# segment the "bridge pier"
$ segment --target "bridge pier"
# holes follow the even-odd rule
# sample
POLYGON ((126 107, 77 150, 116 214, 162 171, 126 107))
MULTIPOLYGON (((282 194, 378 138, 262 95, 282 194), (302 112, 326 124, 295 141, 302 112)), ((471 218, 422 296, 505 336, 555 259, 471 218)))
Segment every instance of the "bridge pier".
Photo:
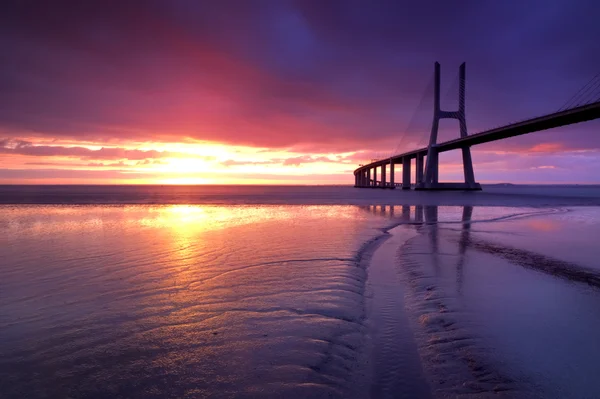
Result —
POLYGON ((402 160, 403 176, 402 185, 402 189, 405 190, 409 190, 411 187, 411 158, 407 157, 403 157, 402 160))
POLYGON ((374 167, 373 170, 373 187, 377 187, 378 183, 377 178, 377 167, 374 167))
POLYGON ((460 137, 467 137, 467 132, 465 110, 465 93, 466 71, 465 63, 461 64, 459 72, 459 107, 458 111, 442 111, 440 107, 440 64, 436 62, 435 67, 434 79, 435 83, 434 90, 434 113, 429 145, 427 155, 424 180, 415 186, 417 190, 481 190, 481 186, 475 182, 471 156, 469 147, 463 147, 462 150, 464 173, 465 178, 463 183, 439 183, 439 152, 437 146, 437 139, 439 123, 440 119, 449 118, 458 120, 460 127, 460 137))
POLYGON ((390 179, 389 188, 391 189, 395 189, 395 171, 394 162, 392 158, 390 158, 390 179))
POLYGON ((478 185, 475 181, 474 173, 470 149, 471 148, 467 147, 461 149, 463 162, 464 176, 465 181, 468 185, 473 186, 478 185))
POLYGON ((386 164, 382 164, 384 165, 381 165, 381 188, 386 188, 387 185, 386 180, 386 164))
POLYGON ((421 154, 417 154, 416 159, 415 165, 416 167, 416 186, 422 183, 423 183, 424 177, 424 154, 420 153, 421 154))

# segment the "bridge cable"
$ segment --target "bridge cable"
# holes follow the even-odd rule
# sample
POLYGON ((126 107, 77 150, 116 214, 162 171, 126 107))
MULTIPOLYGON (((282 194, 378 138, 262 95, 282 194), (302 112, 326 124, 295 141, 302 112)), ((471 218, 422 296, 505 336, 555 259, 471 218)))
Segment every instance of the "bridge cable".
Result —
MULTIPOLYGON (((460 75, 461 74, 457 73, 452 81, 451 85, 447 88, 443 96, 444 97, 440 96, 440 105, 441 109, 458 109, 458 96, 460 84, 460 75)), ((431 121, 427 128, 424 129, 418 140, 416 148, 420 148, 427 147, 429 143, 431 132, 431 121)), ((430 111, 432 114, 433 103, 430 111)), ((441 142, 438 135, 438 142, 441 142)))
POLYGON ((399 153, 404 146, 406 140, 410 138, 411 134, 410 134, 414 129, 416 125, 421 124, 420 118, 426 111, 430 116, 433 105, 433 92, 435 81, 434 77, 431 77, 422 95, 416 108, 404 129, 403 130, 399 141, 395 148, 389 153, 388 158, 390 158, 399 153))
POLYGON ((393 148, 388 157, 390 157, 398 153, 398 152, 402 147, 407 136, 412 127, 417 123, 417 119, 424 110, 431 97, 432 97, 434 80, 432 76, 422 94, 418 104, 410 118, 406 126, 402 129, 402 133, 398 143, 394 149, 393 148))
POLYGON ((590 88, 590 91, 588 96, 584 98, 581 105, 586 105, 600 100, 600 78, 599 78, 594 86, 590 88))
POLYGON ((597 79, 600 79, 600 73, 599 73, 595 76, 576 92, 562 107, 558 109, 558 112, 569 109, 574 107, 574 104, 577 104, 580 98, 583 94, 585 92, 589 89, 589 86, 595 85, 597 79))
POLYGON ((598 77, 595 82, 589 85, 587 89, 583 92, 575 105, 575 106, 579 106, 588 104, 589 102, 595 98, 595 93, 599 86, 600 88, 600 74, 596 76, 598 77))

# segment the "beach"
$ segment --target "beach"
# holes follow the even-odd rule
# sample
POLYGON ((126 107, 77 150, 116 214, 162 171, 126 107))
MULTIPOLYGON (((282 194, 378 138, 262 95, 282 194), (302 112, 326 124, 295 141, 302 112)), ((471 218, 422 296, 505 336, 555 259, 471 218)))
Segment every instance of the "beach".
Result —
POLYGON ((600 356, 595 334, 600 326, 598 315, 600 266, 596 263, 600 250, 594 242, 600 231, 599 187, 546 187, 492 186, 480 193, 430 193, 336 187, 274 187, 232 191, 231 187, 195 188, 143 188, 95 187, 91 192, 80 187, 50 187, 43 190, 1 186, 0 255, 0 390, 7 397, 261 397, 554 398, 600 396, 594 377, 594 365, 600 356))

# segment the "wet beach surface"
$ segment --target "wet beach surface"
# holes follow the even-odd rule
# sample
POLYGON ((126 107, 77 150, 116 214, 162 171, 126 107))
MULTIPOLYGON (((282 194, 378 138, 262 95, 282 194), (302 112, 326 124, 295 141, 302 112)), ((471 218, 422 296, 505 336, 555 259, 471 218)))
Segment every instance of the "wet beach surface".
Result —
MULTIPOLYGON (((597 264, 600 208, 575 206, 590 199, 588 192, 555 197, 506 194, 527 206, 433 206, 425 204, 391 206, 385 202, 414 200, 400 191, 347 189, 376 196, 372 205, 238 205, 235 197, 230 205, 0 205, 0 392, 7 398, 196 397, 556 397, 600 397, 594 372, 600 349, 597 343, 600 268, 597 264), (545 206, 554 200, 569 206, 545 206)), ((320 194, 307 194, 308 202, 332 195, 329 187, 320 194)), ((453 201, 460 196, 443 192, 444 201, 453 201)))

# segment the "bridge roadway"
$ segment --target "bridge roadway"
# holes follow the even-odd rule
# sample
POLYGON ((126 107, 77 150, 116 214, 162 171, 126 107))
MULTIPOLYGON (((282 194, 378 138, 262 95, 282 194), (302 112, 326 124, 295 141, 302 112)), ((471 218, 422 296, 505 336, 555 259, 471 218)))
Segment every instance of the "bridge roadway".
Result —
MULTIPOLYGON (((592 120, 600 118, 600 101, 590 104, 519 122, 437 144, 435 146, 438 153, 462 148, 549 129, 592 120)), ((417 168, 423 168, 423 157, 427 155, 428 147, 424 147, 397 155, 361 166, 354 171, 357 186, 368 187, 384 187, 393 188, 400 185, 394 183, 393 164, 405 164, 410 170, 410 159, 417 159, 417 168), (370 178, 371 171, 378 167, 382 167, 382 182, 377 181, 375 171, 375 179, 370 178), (390 181, 385 183, 385 166, 390 164, 390 181), (370 175, 367 177, 360 177, 370 175)), ((403 173, 403 188, 410 188, 410 173, 403 173)), ((419 183, 419 176, 423 176, 423 171, 417 170, 417 183, 419 183)))

